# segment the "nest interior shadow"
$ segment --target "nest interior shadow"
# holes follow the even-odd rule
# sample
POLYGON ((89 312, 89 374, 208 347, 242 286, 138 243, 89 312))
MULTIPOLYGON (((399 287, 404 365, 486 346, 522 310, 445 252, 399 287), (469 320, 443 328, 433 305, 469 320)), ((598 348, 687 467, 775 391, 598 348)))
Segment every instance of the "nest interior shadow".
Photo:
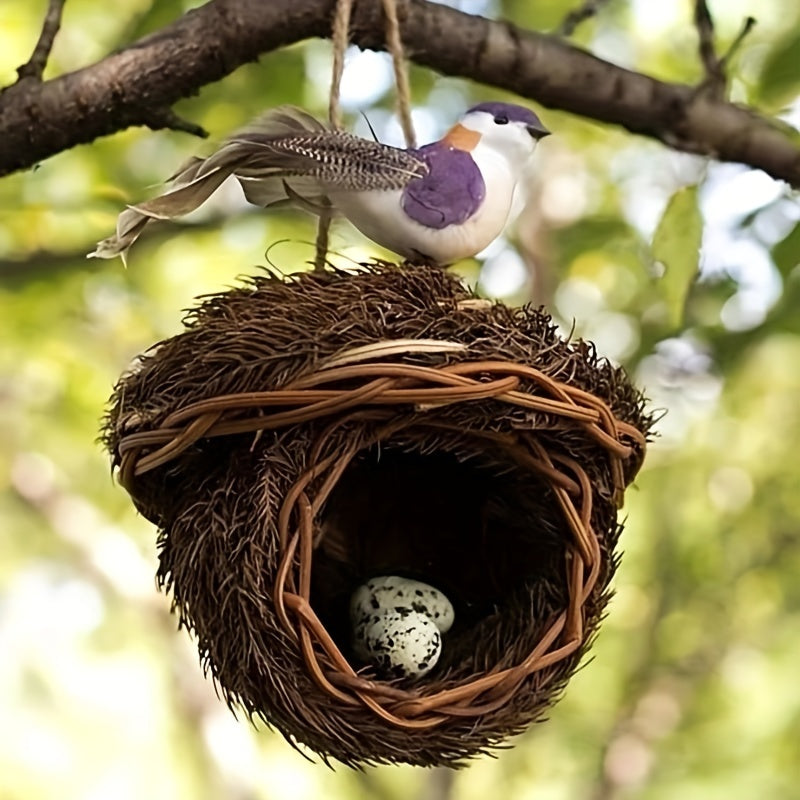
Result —
MULTIPOLYGON (((452 680, 459 671, 465 678, 475 670, 474 636, 482 623, 489 622, 487 634, 492 635, 507 601, 537 584, 565 574, 566 542, 557 522, 548 517, 555 501, 546 483, 532 475, 518 474, 513 465, 486 457, 484 442, 475 442, 476 455, 465 461, 450 453, 437 452, 424 455, 394 446, 389 442, 363 450, 343 474, 320 515, 320 539, 314 558, 311 585, 311 604, 339 647, 350 654, 351 627, 348 610, 350 596, 357 586, 375 575, 400 575, 426 582, 442 590, 455 606, 455 620, 440 661, 429 680, 446 675, 452 680)), ((566 602, 563 580, 549 588, 566 602)), ((496 652, 489 660, 496 664, 500 654, 496 652)))
POLYGON ((617 508, 642 459, 651 421, 640 395, 620 369, 597 357, 591 344, 562 340, 544 311, 487 303, 436 267, 375 264, 356 271, 256 277, 237 289, 208 298, 186 318, 186 331, 152 349, 117 385, 103 432, 116 469, 139 510, 159 526, 159 577, 184 625, 196 634, 201 659, 228 701, 274 725, 293 742, 352 765, 386 762, 456 765, 524 729, 555 701, 593 638, 609 596, 608 585, 616 566, 617 508), (454 601, 456 620, 435 670, 418 680, 384 681, 353 657, 347 607, 351 593, 363 580, 383 573, 421 579, 441 589, 454 601))

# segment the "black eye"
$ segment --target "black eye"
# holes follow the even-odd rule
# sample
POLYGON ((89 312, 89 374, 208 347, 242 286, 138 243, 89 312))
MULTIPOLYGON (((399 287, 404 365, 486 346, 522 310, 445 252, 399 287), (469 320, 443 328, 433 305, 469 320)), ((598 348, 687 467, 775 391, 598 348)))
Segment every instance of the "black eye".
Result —
POLYGON ((495 124, 502 125, 508 124, 509 120, 506 115, 496 115, 494 119, 495 124))

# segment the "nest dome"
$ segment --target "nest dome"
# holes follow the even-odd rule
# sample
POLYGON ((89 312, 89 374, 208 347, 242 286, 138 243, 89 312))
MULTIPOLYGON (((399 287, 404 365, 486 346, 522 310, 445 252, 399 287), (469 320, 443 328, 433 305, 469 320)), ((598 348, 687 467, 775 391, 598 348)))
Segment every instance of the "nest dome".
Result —
POLYGON ((353 765, 386 762, 453 765, 497 745, 541 716, 558 696, 593 638, 608 598, 618 536, 617 507, 641 463, 651 422, 638 391, 587 342, 562 340, 544 311, 486 302, 437 267, 374 264, 355 271, 254 276, 241 287, 207 298, 185 318, 185 330, 146 353, 116 387, 103 433, 119 476, 140 512, 159 527, 159 578, 182 622, 197 638, 201 661, 228 700, 321 755, 353 765), (425 581, 448 594, 456 612, 436 667, 421 679, 383 679, 354 656, 348 618, 348 598, 364 580, 387 573, 425 581))

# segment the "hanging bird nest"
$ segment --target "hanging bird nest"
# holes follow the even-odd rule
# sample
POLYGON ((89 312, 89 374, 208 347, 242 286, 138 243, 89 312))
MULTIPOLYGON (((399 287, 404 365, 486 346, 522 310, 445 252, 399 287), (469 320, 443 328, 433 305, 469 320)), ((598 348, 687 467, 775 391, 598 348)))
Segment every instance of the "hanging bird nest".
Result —
POLYGON ((618 534, 617 509, 642 460, 651 419, 622 371, 597 357, 591 343, 563 341, 545 312, 483 301, 438 267, 374 264, 355 271, 254 277, 243 286, 208 298, 185 319, 186 330, 151 350, 117 385, 103 434, 119 476, 141 513, 160 527, 160 585, 170 592, 181 622, 196 635, 202 662, 228 701, 278 728, 291 741, 351 765, 385 762, 452 765, 492 747, 541 716, 559 695, 591 642, 609 597, 618 534), (348 608, 349 596, 367 577, 390 574, 423 580, 447 593, 456 611, 437 666, 422 679, 384 679, 353 656, 348 608))

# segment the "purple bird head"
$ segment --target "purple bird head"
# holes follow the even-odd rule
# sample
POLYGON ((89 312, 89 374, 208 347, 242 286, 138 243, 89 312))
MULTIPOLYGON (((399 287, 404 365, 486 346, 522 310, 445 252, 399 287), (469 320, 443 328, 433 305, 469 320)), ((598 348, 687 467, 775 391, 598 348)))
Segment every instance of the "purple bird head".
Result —
POLYGON ((478 104, 470 108, 466 113, 483 112, 492 116, 495 124, 504 125, 511 123, 519 123, 523 125, 534 139, 540 139, 550 134, 537 115, 529 109, 518 105, 491 101, 478 104))

